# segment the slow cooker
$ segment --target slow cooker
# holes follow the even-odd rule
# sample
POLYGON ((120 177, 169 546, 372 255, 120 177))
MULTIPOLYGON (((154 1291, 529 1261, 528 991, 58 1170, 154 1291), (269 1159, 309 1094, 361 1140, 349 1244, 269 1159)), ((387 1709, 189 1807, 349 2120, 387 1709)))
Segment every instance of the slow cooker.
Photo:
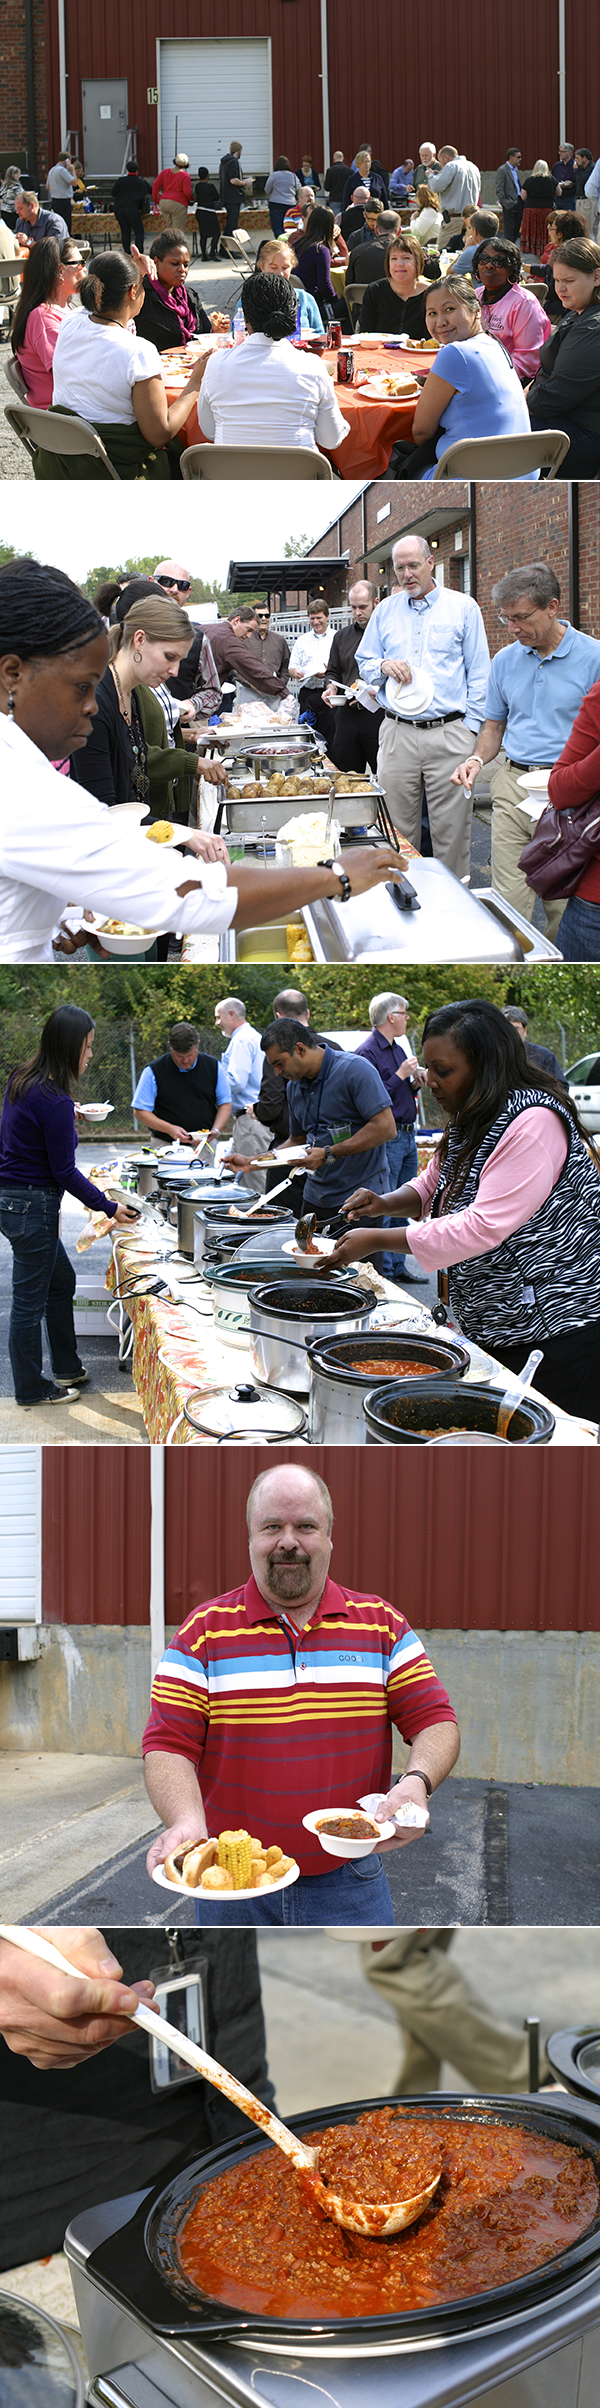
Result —
MULTIPOLYGON (((476 1384, 449 1392, 447 1383, 431 1380, 421 1386, 418 1395, 400 1391, 398 1383, 387 1383, 365 1395, 363 1402, 368 1442, 419 1445, 430 1443, 436 1435, 452 1431, 455 1424, 463 1431, 495 1439, 498 1434, 498 1412, 502 1397, 499 1390, 476 1384)), ((548 1444, 555 1427, 554 1415, 542 1401, 528 1393, 512 1416, 507 1428, 506 1442, 510 1444, 548 1444)))
POLYGON ((212 1199, 208 1202, 190 1199, 190 1207, 194 1214, 192 1249, 195 1263, 202 1265, 208 1241, 217 1238, 222 1238, 240 1247, 253 1237, 281 1228, 287 1237, 293 1237, 295 1222, 292 1213, 275 1204, 271 1208, 266 1204, 260 1211, 256 1211, 256 1199, 252 1199, 246 1189, 246 1203, 235 1197, 236 1215, 239 1211, 243 1218, 230 1217, 230 1200, 226 1197, 219 1203, 212 1199))
MULTIPOLYGON (((227 1258, 223 1251, 223 1240, 219 1244, 215 1261, 204 1257, 203 1276, 211 1295, 215 1330, 224 1343, 238 1344, 250 1340, 251 1315, 250 1295, 257 1283, 279 1281, 281 1274, 280 1256, 266 1252, 268 1240, 265 1232, 265 1253, 243 1261, 236 1250, 227 1258)), ((290 1276, 298 1276, 292 1269, 290 1276)))
POLYGON ((0 2400, 3 2408, 83 2408, 84 2394, 81 2371, 69 2337, 49 2313, 0 2288, 0 2400))
MULTIPOLYGON (((177 2266, 176 2229, 204 2183, 268 2144, 252 2133, 177 2169, 170 2181, 90 2210, 72 2224, 65 2242, 92 2382, 88 2399, 97 2408, 212 2408, 212 2403, 235 2402, 246 2408, 463 2408, 474 2399, 488 2399, 492 2408, 595 2408, 600 2327, 600 2215, 577 2241, 537 2272, 443 2307, 392 2315, 307 2321, 259 2315, 190 2294, 177 2266)), ((588 2152, 600 2172, 600 2107, 538 2098, 474 2098, 437 2092, 434 2111, 484 2122, 517 2124, 588 2152)), ((299 2135, 390 2103, 382 2098, 312 2112, 290 2120, 299 2135)), ((430 2094, 410 2102, 419 2117, 433 2108, 430 2094)))
POLYGON ((587 2030, 569 2028, 553 2034, 547 2042, 547 2058, 552 2071, 578 2098, 594 2100, 600 2105, 600 2030, 591 2027, 587 2030))
POLYGON ((432 1373, 454 1387, 469 1369, 470 1356, 466 1347, 436 1337, 405 1338, 401 1330, 391 1333, 374 1328, 368 1336, 355 1339, 345 1337, 314 1339, 307 1348, 310 1370, 309 1436, 317 1444, 365 1444, 367 1432, 362 1399, 389 1378, 402 1391, 406 1385, 411 1396, 415 1387, 428 1386, 432 1373), (399 1358, 413 1367, 405 1379, 390 1368, 399 1358), (385 1367, 375 1373, 361 1371, 360 1364, 374 1358, 385 1367))
POLYGON ((251 1358, 256 1377, 295 1393, 309 1393, 310 1368, 306 1346, 319 1334, 332 1336, 362 1330, 371 1317, 376 1303, 374 1292, 348 1283, 343 1274, 330 1273, 327 1277, 302 1276, 253 1287, 249 1293, 251 1358))

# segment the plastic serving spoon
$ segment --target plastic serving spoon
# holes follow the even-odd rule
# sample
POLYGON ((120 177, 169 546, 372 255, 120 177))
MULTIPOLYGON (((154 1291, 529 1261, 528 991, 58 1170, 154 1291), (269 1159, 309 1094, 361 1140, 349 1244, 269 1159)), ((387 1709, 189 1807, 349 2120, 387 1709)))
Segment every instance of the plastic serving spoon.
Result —
MULTIPOLYGON (((380 2239, 412 2223, 428 2204, 439 2182, 442 2165, 419 2194, 391 2203, 369 2204, 343 2198, 326 2187, 318 2172, 319 2151, 302 2143, 263 2103, 222 2066, 151 2008, 140 2003, 130 2019, 155 2039, 158 2030, 171 2049, 218 2089, 274 2143, 291 2161, 326 2216, 348 2229, 380 2239)), ((21 1950, 76 1980, 89 1980, 49 1942, 27 1927, 0 1926, 0 1936, 21 1950)))
POLYGON ((498 1410, 497 1435, 503 1438, 507 1438, 508 1426, 513 1414, 518 1408, 527 1389, 531 1384, 536 1370, 543 1358, 542 1349, 533 1349, 529 1355, 521 1373, 516 1388, 510 1393, 506 1392, 502 1397, 498 1410))

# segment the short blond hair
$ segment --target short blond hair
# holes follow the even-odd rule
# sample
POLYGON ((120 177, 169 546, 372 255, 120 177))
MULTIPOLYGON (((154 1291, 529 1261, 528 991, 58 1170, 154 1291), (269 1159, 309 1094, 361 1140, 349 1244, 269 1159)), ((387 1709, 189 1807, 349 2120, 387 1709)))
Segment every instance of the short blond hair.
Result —
POLYGON ((271 1471, 280 1468, 290 1468, 306 1471, 318 1491, 326 1516, 328 1532, 332 1529, 334 1516, 331 1495, 323 1479, 304 1465, 286 1467, 273 1465, 269 1470, 261 1472, 254 1481, 248 1496, 246 1508, 247 1531, 251 1534, 254 1505, 258 1491, 266 1479, 271 1476, 271 1471))

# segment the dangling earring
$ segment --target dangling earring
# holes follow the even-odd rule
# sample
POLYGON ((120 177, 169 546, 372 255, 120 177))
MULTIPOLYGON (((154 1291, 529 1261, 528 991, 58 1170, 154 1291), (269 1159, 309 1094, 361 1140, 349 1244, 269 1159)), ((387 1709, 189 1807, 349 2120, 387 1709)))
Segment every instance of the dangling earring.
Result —
POLYGON ((142 661, 142 656, 141 652, 133 650, 133 656, 134 664, 137 666, 141 665, 142 661))
POLYGON ((8 706, 8 718, 14 722, 15 716, 14 703, 15 705, 15 697, 14 692, 9 691, 8 706))

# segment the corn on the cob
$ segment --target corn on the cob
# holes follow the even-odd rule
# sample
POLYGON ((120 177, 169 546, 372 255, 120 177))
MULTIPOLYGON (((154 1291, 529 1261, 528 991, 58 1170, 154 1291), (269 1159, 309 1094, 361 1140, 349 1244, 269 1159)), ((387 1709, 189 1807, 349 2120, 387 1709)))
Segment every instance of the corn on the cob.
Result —
POLYGON ((219 1835, 218 1846, 218 1861, 220 1866, 230 1872, 235 1890, 249 1887, 252 1859, 251 1837, 245 1830, 224 1831, 219 1835))

